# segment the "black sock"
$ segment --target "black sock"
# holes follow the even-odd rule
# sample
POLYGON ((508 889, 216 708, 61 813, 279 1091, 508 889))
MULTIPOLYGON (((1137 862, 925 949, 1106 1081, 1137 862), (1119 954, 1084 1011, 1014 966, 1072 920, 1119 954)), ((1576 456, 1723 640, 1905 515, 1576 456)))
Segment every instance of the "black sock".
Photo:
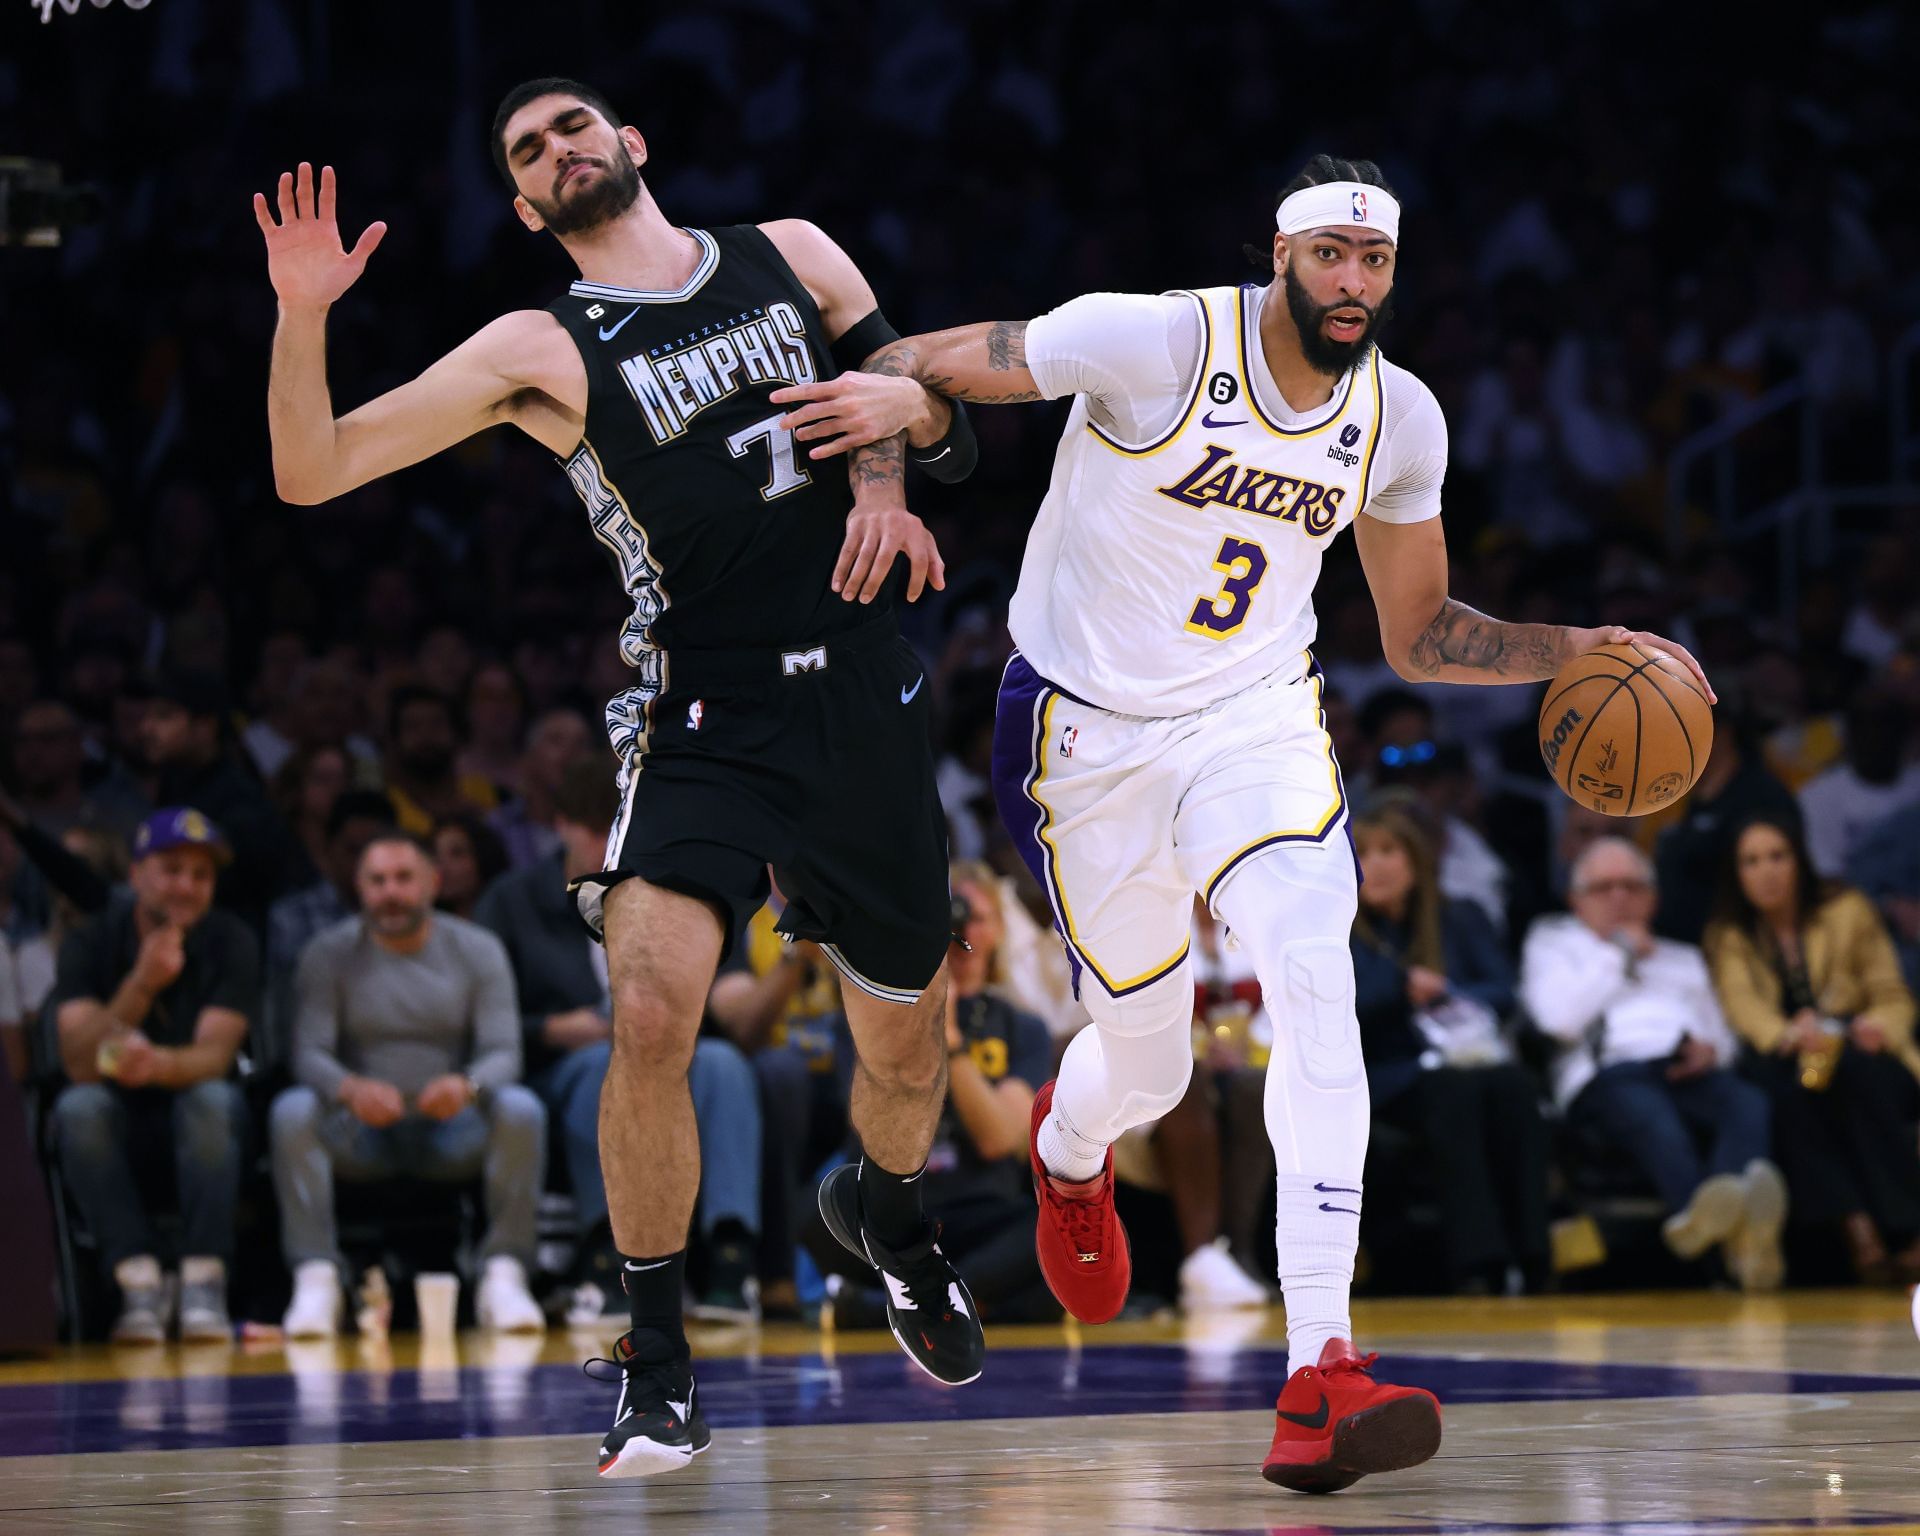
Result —
POLYGON ((621 1256, 621 1279, 628 1296, 635 1353, 645 1358, 656 1358, 668 1350, 673 1358, 686 1358, 690 1353, 683 1326, 683 1311, 686 1253, 684 1249, 664 1257, 640 1258, 621 1256))
POLYGON ((887 1248, 903 1248, 919 1240, 925 1233, 928 1225, 921 1201, 919 1180, 925 1165, 909 1174, 896 1174, 885 1169, 868 1157, 862 1156, 859 1175, 859 1191, 863 1221, 877 1239, 887 1248))

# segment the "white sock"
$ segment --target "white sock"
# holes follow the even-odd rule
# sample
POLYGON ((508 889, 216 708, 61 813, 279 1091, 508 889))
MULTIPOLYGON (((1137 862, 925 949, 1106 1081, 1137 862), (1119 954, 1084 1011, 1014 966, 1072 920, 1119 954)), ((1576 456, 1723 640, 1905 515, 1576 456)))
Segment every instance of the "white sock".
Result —
POLYGON ((1350 1294, 1358 1237, 1361 1196, 1359 1182, 1299 1175, 1279 1176, 1276 1235, 1288 1334, 1288 1371, 1316 1365, 1329 1339, 1351 1339, 1350 1294))
POLYGON ((1068 1182, 1083 1183, 1096 1178, 1103 1169, 1108 1148, 1107 1144, 1088 1138, 1071 1125, 1056 1102, 1042 1123, 1037 1138, 1037 1147, 1042 1163, 1052 1175, 1068 1182))

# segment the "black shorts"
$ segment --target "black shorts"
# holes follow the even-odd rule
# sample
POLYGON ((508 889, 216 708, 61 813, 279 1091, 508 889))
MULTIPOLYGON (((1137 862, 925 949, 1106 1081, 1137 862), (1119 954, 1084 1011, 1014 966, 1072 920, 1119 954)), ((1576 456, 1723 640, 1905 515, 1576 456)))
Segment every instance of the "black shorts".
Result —
POLYGON ((581 914, 598 934, 604 889, 629 876, 713 903, 727 925, 726 945, 768 897, 770 865, 787 904, 778 929, 796 938, 816 940, 849 983, 887 1001, 913 1002, 944 959, 951 930, 945 821, 935 786, 928 690, 922 666, 888 614, 821 646, 786 652, 670 652, 667 690, 653 700, 645 745, 622 770, 622 802, 609 844, 608 869, 575 883, 581 914))

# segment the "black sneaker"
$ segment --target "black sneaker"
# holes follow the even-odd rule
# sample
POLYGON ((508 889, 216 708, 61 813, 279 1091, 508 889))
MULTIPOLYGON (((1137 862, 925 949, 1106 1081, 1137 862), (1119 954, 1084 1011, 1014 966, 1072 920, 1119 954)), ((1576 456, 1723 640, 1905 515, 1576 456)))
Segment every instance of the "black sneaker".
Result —
POLYGON ((887 1293, 886 1317, 891 1332, 909 1358, 937 1380, 954 1386, 971 1382, 981 1374, 986 1346, 972 1296, 937 1244, 937 1226, 910 1247, 887 1250, 864 1227, 860 1210, 857 1163, 833 1169, 819 1187, 818 1205, 826 1225, 843 1247, 878 1271, 887 1293))
POLYGON ((598 1470, 601 1477, 640 1477, 684 1467, 710 1444, 711 1433, 701 1414, 688 1358, 641 1358, 636 1355, 631 1332, 616 1340, 613 1359, 590 1359, 583 1368, 591 1379, 611 1381, 617 1371, 622 1382, 615 1422, 600 1446, 598 1470))

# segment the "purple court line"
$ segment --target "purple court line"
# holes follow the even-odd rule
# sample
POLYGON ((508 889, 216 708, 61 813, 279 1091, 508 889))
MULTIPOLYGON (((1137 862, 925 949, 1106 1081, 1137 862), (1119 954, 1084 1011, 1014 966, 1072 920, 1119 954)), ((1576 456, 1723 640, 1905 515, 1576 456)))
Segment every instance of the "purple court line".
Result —
MULTIPOLYGON (((0 1386, 0 1455, 18 1455, 597 1433, 604 1430, 615 1392, 567 1365, 220 1376, 0 1386)), ((1284 1349, 1254 1348, 1228 1354, 1192 1353, 1176 1345, 1126 1345, 1075 1352, 1059 1348, 1016 1348, 991 1351, 983 1378, 962 1389, 940 1387, 895 1353, 708 1360, 697 1366, 705 1414, 714 1429, 1104 1415, 1141 1411, 1188 1412, 1268 1409, 1287 1372, 1284 1349)), ((1408 1355, 1383 1358, 1378 1370, 1385 1379, 1428 1388, 1450 1404, 1648 1398, 1920 1391, 1920 1378, 1761 1369, 1708 1368, 1408 1355)))

